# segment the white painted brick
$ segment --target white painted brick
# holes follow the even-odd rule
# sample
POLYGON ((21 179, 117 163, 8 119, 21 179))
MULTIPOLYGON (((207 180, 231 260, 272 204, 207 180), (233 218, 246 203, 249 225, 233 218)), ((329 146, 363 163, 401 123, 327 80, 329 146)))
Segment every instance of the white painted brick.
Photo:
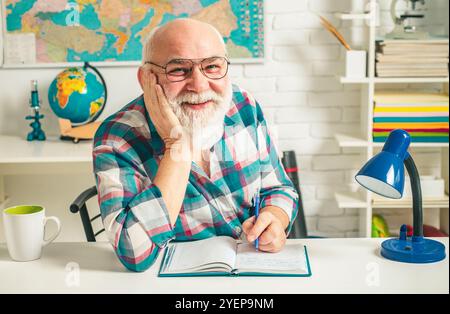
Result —
POLYGON ((325 185, 317 185, 316 188, 316 198, 319 200, 335 200, 335 193, 338 192, 345 192, 352 191, 356 190, 357 186, 357 184, 331 185, 327 185, 323 184, 325 185))
POLYGON ((359 232, 357 231, 351 231, 349 232, 345 232, 345 238, 359 238, 360 236, 359 232))
POLYGON ((359 217, 351 216, 341 216, 337 217, 321 217, 318 221, 318 230, 324 232, 338 232, 357 231, 359 224, 359 217))
POLYGON ((360 108, 358 107, 345 107, 347 108, 343 108, 343 112, 342 121, 345 122, 356 122, 360 121, 360 108))
POLYGON ((305 201, 304 204, 304 208, 305 216, 319 216, 319 223, 323 216, 324 217, 342 215, 344 212, 344 210, 337 207, 337 204, 333 201, 318 201, 314 200, 316 201, 305 201))
POLYGON ((314 185, 310 185, 302 184, 300 187, 303 203, 304 202, 314 201, 315 200, 316 188, 314 185))
POLYGON ((352 7, 350 1, 334 0, 311 0, 313 1, 309 1, 309 5, 308 6, 311 11, 320 12, 340 12, 351 11, 352 7))
POLYGON ((315 76, 343 76, 344 74, 344 63, 341 61, 314 61, 312 64, 312 74, 315 76))
POLYGON ((257 64, 253 64, 245 65, 244 71, 245 77, 263 77, 286 76, 293 76, 291 75, 300 76, 308 76, 312 71, 312 66, 308 63, 304 63, 268 62, 263 65, 257 64))
POLYGON ((307 170, 311 170, 312 168, 312 156, 305 156, 304 154, 298 155, 300 154, 296 154, 297 168, 298 166, 299 172, 299 177, 301 187, 302 185, 302 172, 307 170))
POLYGON ((344 86, 343 91, 346 92, 355 92, 360 91, 360 87, 357 86, 360 84, 344 84, 344 86))
POLYGON ((243 73, 244 67, 243 65, 235 64, 231 64, 228 71, 228 75, 232 78, 236 78, 243 77, 243 73))
POLYGON ((307 0, 268 0, 270 1, 266 1, 265 12, 268 13, 283 13, 287 12, 288 13, 290 12, 303 11, 307 10, 307 0))
POLYGON ((317 229, 318 217, 310 216, 309 217, 305 217, 306 222, 306 226, 308 234, 309 235, 313 232, 317 231, 317 229))
POLYGON ((316 156, 313 160, 313 170, 343 170, 354 169, 362 166, 364 161, 361 155, 345 155, 339 154, 341 155, 329 156, 331 155, 325 156, 316 156))
POLYGON ((319 93, 308 93, 308 105, 315 107, 328 107, 355 106, 359 106, 360 102, 360 92, 353 92, 349 93, 343 92, 323 92, 319 93))
POLYGON ((363 26, 361 27, 354 27, 348 28, 343 31, 343 35, 345 39, 349 44, 351 48, 356 50, 358 49, 367 50, 364 48, 366 43, 369 36, 368 29, 368 27, 363 26))
MULTIPOLYGON (((334 138, 335 134, 340 133, 356 134, 360 129, 359 123, 330 123, 324 124, 326 123, 312 123, 310 129, 310 133, 313 138, 334 138)), ((351 150, 347 153, 359 152, 362 150, 358 148, 357 150, 351 150)))
POLYGON ((264 104, 264 106, 273 107, 306 106, 307 102, 307 94, 303 92, 283 92, 273 93, 259 92, 257 93, 253 93, 253 95, 260 104, 264 104))
POLYGON ((304 45, 302 46, 291 46, 275 47, 273 51, 273 56, 274 60, 286 62, 300 62, 320 60, 337 60, 340 55, 340 47, 337 45, 304 45))
POLYGON ((237 85, 251 93, 256 92, 274 92, 276 84, 275 86, 276 79, 274 78, 235 78, 234 80, 233 78, 233 83, 237 84, 237 85))
POLYGON ((343 154, 354 154, 361 153, 361 151, 362 151, 360 147, 344 147, 340 149, 343 154))
POLYGON ((342 90, 342 86, 337 79, 333 78, 323 77, 282 77, 277 80, 277 90, 280 91, 338 91, 342 90))
POLYGON ((292 124, 277 124, 276 126, 278 134, 280 139, 287 139, 304 138, 308 138, 309 136, 309 124, 303 123, 294 123, 292 124))
POLYGON ((276 125, 275 122, 275 115, 276 111, 272 108, 264 108, 263 113, 265 120, 267 121, 269 130, 270 130, 276 125))
POLYGON ((359 213, 360 209, 352 208, 348 208, 344 209, 344 215, 349 216, 357 216, 359 213))
POLYGON ((295 30, 291 30, 287 31, 283 30, 281 31, 271 31, 267 34, 266 43, 269 45, 279 46, 284 45, 288 46, 291 45, 302 45, 307 44, 309 40, 307 31, 295 30))
POLYGON ((344 171, 344 175, 346 184, 357 184, 355 177, 356 175, 363 165, 364 164, 362 164, 353 169, 344 171))
POLYGON ((302 180, 303 184, 340 184, 344 183, 344 173, 341 171, 303 171, 302 176, 302 180))
POLYGON ((329 154, 335 154, 339 153, 340 149, 335 140, 322 140, 302 139, 292 140, 280 139, 278 144, 282 151, 289 150, 295 150, 299 154, 313 155, 320 154, 324 155, 329 154))
POLYGON ((314 45, 339 44, 337 43, 339 43, 337 39, 328 31, 323 29, 316 29, 318 30, 313 29, 315 30, 310 30, 309 35, 309 42, 314 45))
MULTIPOLYGON (((339 30, 346 42, 350 45, 352 49, 361 49, 364 45, 368 36, 367 31, 367 27, 356 27, 353 26, 345 28, 339 28, 339 30)), ((340 44, 338 40, 331 33, 326 30, 310 30, 309 42, 314 45, 321 45, 340 44)))
POLYGON ((299 107, 287 107, 278 109, 275 115, 276 121, 277 123, 302 122, 312 122, 339 121, 341 116, 341 108, 321 108, 299 107))
MULTIPOLYGON (((320 18, 315 14, 311 12, 306 12, 304 13, 297 13, 277 15, 274 18, 273 23, 273 27, 275 30, 288 29, 299 29, 303 30, 308 29, 324 29, 320 22, 320 18)), ((341 23, 339 19, 330 14, 323 14, 323 16, 329 20, 335 27, 339 27, 341 23)))

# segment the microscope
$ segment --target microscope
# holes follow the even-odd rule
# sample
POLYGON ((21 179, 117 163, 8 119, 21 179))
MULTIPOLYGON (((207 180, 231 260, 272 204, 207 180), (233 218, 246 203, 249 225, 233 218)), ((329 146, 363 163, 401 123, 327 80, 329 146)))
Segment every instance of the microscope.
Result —
POLYGON ((40 103, 37 84, 37 80, 31 80, 31 95, 29 103, 33 113, 33 115, 26 116, 25 120, 34 120, 29 124, 32 128, 32 131, 28 133, 27 138, 28 141, 38 140, 43 142, 46 138, 45 134, 41 127, 40 119, 44 119, 44 115, 39 113, 40 107, 40 103))
POLYGON ((417 5, 419 3, 424 6, 426 0, 392 0, 390 9, 391 15, 395 25, 393 31, 386 35, 386 39, 393 39, 418 40, 430 38, 427 32, 417 30, 416 26, 415 26, 413 21, 415 20, 424 18, 423 10, 418 10, 417 5), (397 6, 398 2, 406 2, 407 7, 401 15, 397 16, 397 6))

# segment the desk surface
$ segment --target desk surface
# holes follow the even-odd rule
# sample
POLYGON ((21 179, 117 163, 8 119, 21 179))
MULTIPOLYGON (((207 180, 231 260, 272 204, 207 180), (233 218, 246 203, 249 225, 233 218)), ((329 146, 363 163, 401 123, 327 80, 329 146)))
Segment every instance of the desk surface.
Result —
POLYGON ((51 137, 44 141, 27 141, 26 139, 15 136, 10 136, 0 135, 0 163, 32 163, 65 162, 92 162, 92 141, 81 142, 76 144, 70 141, 62 141, 55 137, 51 137))
POLYGON ((305 278, 293 277, 232 277, 158 278, 157 274, 161 260, 161 255, 150 269, 142 273, 134 273, 126 270, 120 263, 108 243, 53 243, 44 249, 43 256, 40 260, 29 262, 14 262, 10 260, 5 243, 0 245, 0 293, 165 293, 342 293, 449 293, 448 238, 438 238, 446 245, 447 257, 444 261, 432 264, 407 264, 390 261, 380 257, 379 248, 383 239, 357 238, 359 239, 309 239, 288 241, 299 241, 307 246, 313 275, 305 278), (73 284, 77 282, 79 277, 79 285, 73 284))

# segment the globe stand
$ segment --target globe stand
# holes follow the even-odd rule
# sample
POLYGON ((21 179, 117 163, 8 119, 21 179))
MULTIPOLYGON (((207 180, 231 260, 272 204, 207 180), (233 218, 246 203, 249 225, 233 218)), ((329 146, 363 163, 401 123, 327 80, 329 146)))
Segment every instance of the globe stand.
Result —
POLYGON ((63 140, 68 140, 77 143, 81 140, 92 140, 98 128, 102 122, 92 122, 81 126, 73 127, 70 120, 66 119, 58 118, 60 129, 61 134, 60 139, 63 140))

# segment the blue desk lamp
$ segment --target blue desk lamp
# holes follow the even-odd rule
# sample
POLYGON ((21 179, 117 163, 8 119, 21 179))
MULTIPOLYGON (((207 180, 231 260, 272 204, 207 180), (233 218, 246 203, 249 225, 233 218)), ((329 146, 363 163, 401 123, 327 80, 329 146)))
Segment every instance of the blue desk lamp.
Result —
POLYGON ((400 237, 386 240, 382 243, 381 254, 385 258, 401 262, 412 263, 430 263, 439 261, 445 258, 445 246, 440 242, 429 239, 423 238, 423 224, 422 201, 420 179, 417 169, 411 155, 407 152, 410 142, 410 136, 405 130, 397 129, 391 132, 381 152, 369 160, 361 169, 355 177, 356 181, 365 188, 373 192, 389 198, 398 199, 402 197, 404 186, 404 165, 409 173, 413 199, 413 237, 407 237, 407 230, 406 225, 402 225, 400 231, 400 237))

